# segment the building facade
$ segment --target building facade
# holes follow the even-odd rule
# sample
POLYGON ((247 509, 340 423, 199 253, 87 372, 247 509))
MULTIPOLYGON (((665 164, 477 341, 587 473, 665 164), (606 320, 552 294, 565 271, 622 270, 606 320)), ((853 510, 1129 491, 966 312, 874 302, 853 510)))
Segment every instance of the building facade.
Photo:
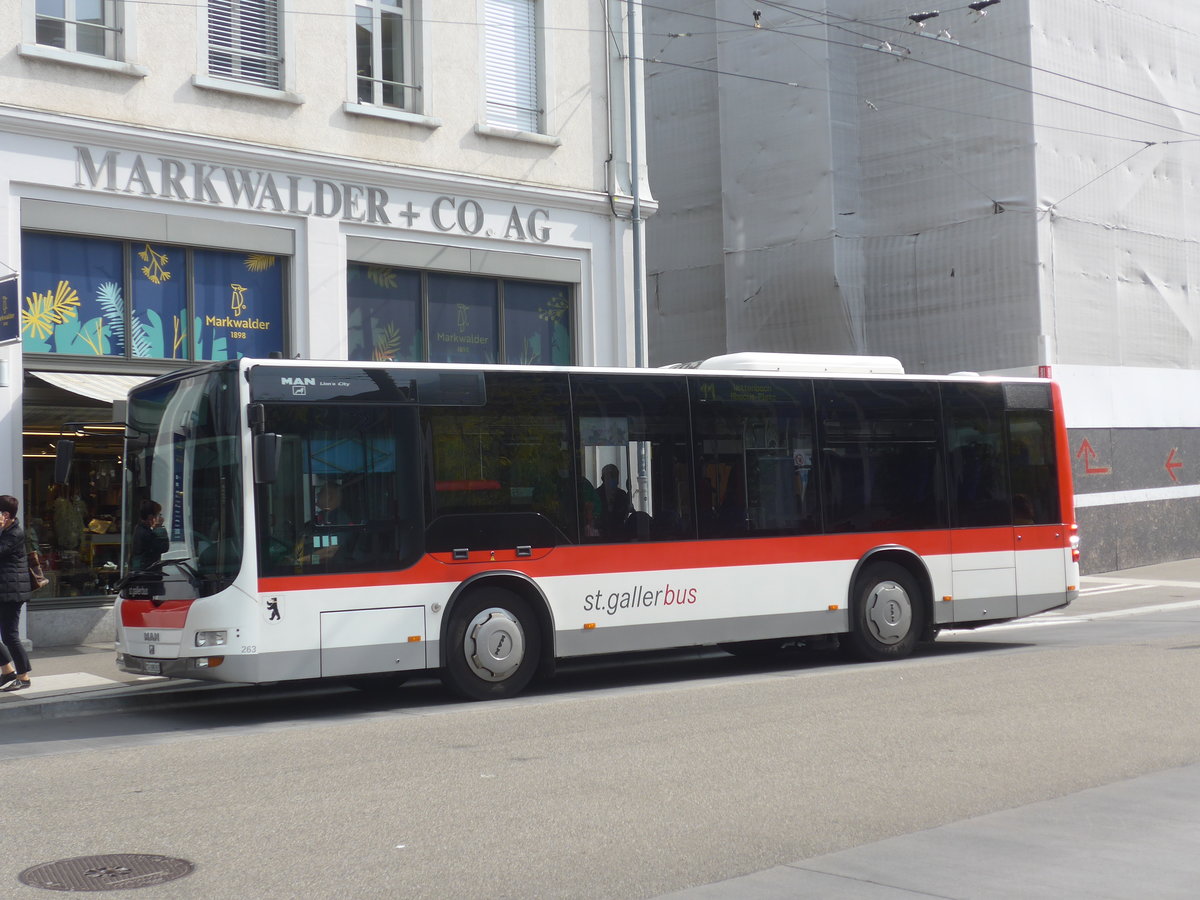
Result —
POLYGON ((537 0, 263 0, 208 0, 186 7, 110 0, 97 4, 16 0, 0 8, 0 33, 20 37, 0 58, 0 453, 0 491, 22 498, 21 520, 35 536, 51 581, 31 602, 28 631, 35 644, 76 641, 88 630, 106 637, 107 597, 119 569, 121 402, 129 386, 157 374, 213 360, 270 355, 324 359, 628 365, 634 361, 636 230, 631 222, 631 157, 624 17, 634 4, 552 4, 537 0), (67 484, 55 483, 54 446, 65 437, 76 442, 76 464, 67 484))
POLYGON ((731 0, 649 7, 646 11, 648 160, 661 210, 648 231, 648 294, 651 361, 663 363, 744 349, 893 355, 915 374, 969 371, 1035 375, 1048 370, 1064 389, 1085 571, 1102 571, 1200 555, 1200 293, 1194 276, 1200 263, 1193 185, 1200 170, 1200 65, 1189 47, 1200 32, 1200 11, 1164 1, 1004 0, 967 4, 941 14, 885 0, 832 0, 813 6, 765 5, 756 13, 731 0))

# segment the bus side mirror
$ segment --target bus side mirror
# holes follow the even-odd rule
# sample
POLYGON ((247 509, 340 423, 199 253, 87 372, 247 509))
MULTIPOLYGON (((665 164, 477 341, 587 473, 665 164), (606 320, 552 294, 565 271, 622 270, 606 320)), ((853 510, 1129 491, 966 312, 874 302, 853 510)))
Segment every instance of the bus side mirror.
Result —
POLYGON ((64 484, 68 482, 74 452, 75 440, 60 438, 56 443, 56 453, 54 471, 54 481, 59 484, 64 484))
POLYGON ((282 442, 279 434, 275 433, 265 432, 253 435, 253 458, 255 482, 259 484, 273 483, 277 478, 282 442))

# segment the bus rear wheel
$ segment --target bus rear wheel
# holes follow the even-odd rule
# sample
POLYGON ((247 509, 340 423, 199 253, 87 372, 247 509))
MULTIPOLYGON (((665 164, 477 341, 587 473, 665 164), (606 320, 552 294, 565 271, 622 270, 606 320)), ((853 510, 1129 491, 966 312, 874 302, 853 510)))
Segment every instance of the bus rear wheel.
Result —
POLYGON ((447 634, 445 664, 442 669, 442 680, 450 690, 468 699, 480 700, 499 699, 515 696, 528 685, 536 671, 540 654, 541 638, 535 617, 527 601, 506 590, 486 587, 472 592, 455 607, 447 634))
POLYGON ((905 568, 894 563, 875 563, 867 566, 856 581, 850 613, 851 621, 848 648, 854 656, 867 661, 881 661, 907 657, 912 653, 925 627, 926 606, 917 582, 905 568))

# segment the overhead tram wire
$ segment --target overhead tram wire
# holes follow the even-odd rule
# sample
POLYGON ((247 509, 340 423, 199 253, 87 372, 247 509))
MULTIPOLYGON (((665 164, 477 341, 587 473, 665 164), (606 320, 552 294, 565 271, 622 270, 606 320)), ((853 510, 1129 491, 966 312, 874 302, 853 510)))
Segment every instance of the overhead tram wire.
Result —
MULTIPOLYGON (((1000 87, 1087 110, 1103 115, 1126 120, 1139 124, 1178 133, 1190 138, 1200 138, 1200 133, 1122 113, 1037 90, 1009 83, 907 55, 903 62, 923 65, 952 74, 974 79, 1000 87)), ((799 40, 817 40, 830 45, 845 47, 856 50, 863 50, 862 45, 809 35, 791 33, 763 26, 762 32, 784 35, 799 40)), ((737 24, 724 19, 691 13, 686 14, 726 24, 737 24)), ((676 10, 643 3, 648 8, 676 10)), ((749 25, 743 25, 748 31, 756 29, 749 25)), ((867 39, 871 41, 875 37, 867 35, 867 39)))
MULTIPOLYGON (((1198 133, 1164 123, 1160 123, 1038 90, 1012 84, 930 61, 905 55, 904 61, 929 66, 933 68, 1047 99, 1146 125, 1180 133, 1189 137, 1200 137, 1198 133)), ((860 45, 841 42, 827 38, 795 33, 776 28, 765 28, 764 30, 798 39, 822 41, 833 45, 849 47, 853 49, 866 49, 860 45)), ((879 36, 856 31, 836 24, 813 19, 814 23, 831 27, 871 42, 879 40, 879 36)), ((981 51, 977 51, 1014 65, 1036 70, 1040 67, 981 51)), ((1200 112, 1177 107, 1158 101, 1149 101, 1180 113, 1200 116, 1200 112)), ((914 36, 928 40, 937 40, 935 36, 903 31, 904 36, 914 36)), ((1079 83, 1103 90, 1106 86, 1076 78, 1079 83)), ((784 5, 784 10, 803 16, 798 8, 784 5)), ((1117 93, 1136 99, 1142 99, 1134 95, 1112 89, 1117 93)), ((1051 70, 1039 69, 1047 74, 1059 75, 1051 70)), ((781 6, 764 0, 764 5, 781 6)), ((966 46, 957 43, 951 46, 966 46)), ((1071 76, 1060 75, 1067 79, 1071 76)))
MULTIPOLYGON (((1189 137, 1196 137, 1200 135, 1171 125, 1154 122, 1042 91, 1034 90, 917 58, 906 56, 905 61, 926 65, 945 71, 1048 99, 1136 122, 1181 133, 1189 137)), ((766 6, 770 6, 808 19, 815 25, 834 28, 873 43, 881 39, 878 35, 862 33, 838 24, 814 18, 823 14, 818 11, 806 12, 803 8, 764 0, 756 0, 766 6)), ((779 27, 760 27, 761 30, 798 39, 813 40, 837 46, 844 46, 853 49, 866 49, 860 45, 835 41, 827 37, 796 33, 779 27)), ((1072 77, 1026 63, 983 51, 977 51, 1017 66, 1069 79, 1072 77)), ((738 26, 744 29, 750 29, 754 26, 696 13, 684 12, 684 14, 705 20, 738 26)), ((1080 83, 1101 90, 1109 90, 1137 100, 1143 99, 1135 95, 1082 79, 1073 79, 1080 83)), ((1160 101, 1146 100, 1149 102, 1183 114, 1200 115, 1200 113, 1160 101)), ((656 6, 650 3, 643 3, 643 7, 679 12, 673 8, 656 6)), ((938 40, 935 36, 924 34, 914 35, 929 40, 938 40)), ((914 32, 900 29, 890 29, 912 37, 914 32)), ((867 27, 886 27, 865 23, 867 27)), ((966 47, 957 41, 952 46, 966 47)), ((845 21, 857 22, 861 20, 846 19, 845 21)))
MULTIPOLYGON (((877 40, 878 36, 855 31, 840 22, 887 30, 893 33, 943 44, 947 43, 936 36, 922 31, 910 31, 902 26, 896 27, 841 16, 831 13, 812 10, 772 0, 755 0, 763 5, 796 15, 809 20, 815 25, 830 27, 867 40, 877 40), (825 16, 839 21, 821 20, 819 16, 825 16)), ((1085 86, 1188 115, 1200 116, 1200 111, 1177 106, 1167 102, 1143 96, 1033 64, 1003 56, 960 41, 953 41, 949 45, 1022 68, 1059 78, 1085 86)), ((770 30, 798 37, 806 36, 775 28, 770 30)), ((965 6, 950 10, 941 10, 941 15, 969 8, 965 6)))
MULTIPOLYGON (((655 57, 642 57, 641 62, 697 71, 709 74, 749 80, 782 87, 787 87, 850 98, 867 103, 868 99, 861 94, 827 88, 815 87, 794 82, 705 67, 699 65, 670 61, 655 57)), ((903 100, 890 99, 882 102, 888 104, 1016 125, 1031 126, 1035 123, 1018 119, 960 110, 903 100)), ((1160 141, 1149 141, 1137 138, 1107 134, 1065 126, 1042 124, 1041 128, 1093 137, 1104 140, 1121 141, 1145 145, 1161 145, 1190 142, 1182 140, 1160 141)), ((1200 134, 1194 139, 1200 141, 1200 134)))
MULTIPOLYGON (((949 73, 977 79, 1003 87, 1051 100, 1138 123, 1177 132, 1189 138, 1200 138, 1200 133, 1131 116, 1040 91, 1010 84, 916 58, 906 57, 906 61, 929 66, 949 73)), ((642 7, 692 16, 716 24, 729 25, 729 29, 722 29, 711 33, 725 33, 741 30, 756 30, 789 36, 796 39, 815 40, 837 46, 842 46, 862 50, 862 46, 844 42, 834 41, 828 38, 795 33, 768 27, 754 29, 752 24, 687 11, 671 7, 664 7, 651 3, 641 2, 642 7)), ((960 44, 954 45, 992 56, 999 60, 1078 82, 1101 90, 1107 90, 1185 114, 1196 115, 1200 114, 1191 110, 1173 106, 1164 102, 1142 98, 1083 79, 1079 79, 1026 63, 983 51, 960 44)), ((853 30, 833 22, 816 18, 822 15, 835 15, 770 0, 756 0, 756 5, 767 6, 808 18, 815 25, 830 27, 852 34, 857 34, 853 30)), ((185 9, 199 9, 204 5, 194 0, 124 0, 131 5, 156 6, 185 9)), ((347 19, 355 18, 353 13, 314 11, 289 8, 283 11, 284 15, 295 16, 303 15, 347 19)), ((436 19, 424 16, 417 21, 477 27, 481 24, 476 21, 463 21, 444 19, 436 19)), ((1080 129, 1063 128, 1058 126, 1044 125, 1043 127, 1118 140, 1139 140, 1131 138, 1121 138, 1080 129)), ((842 21, 869 27, 887 28, 869 21, 840 17, 842 21)), ((594 28, 564 28, 552 26, 550 30, 572 32, 596 32, 594 28)), ((965 5, 942 11, 942 13, 966 10, 970 5, 965 5)), ((907 15, 879 21, 908 21, 907 15)), ((907 103, 915 108, 941 109, 937 107, 907 103)), ((984 118, 995 118, 999 121, 1017 121, 995 117, 981 116, 984 118)), ((875 35, 865 35, 866 40, 875 40, 875 35)), ((661 59, 649 59, 649 61, 665 64, 661 59)), ((643 36, 659 33, 648 32, 643 28, 643 36)), ((726 72, 722 74, 735 76, 739 73, 726 72)), ((673 37, 677 34, 663 34, 659 36, 673 37)), ((936 39, 930 35, 923 35, 927 39, 936 39)), ((907 35, 912 35, 912 31, 903 31, 907 35)), ((960 113, 980 117, 976 114, 960 113)), ((1169 143, 1161 141, 1149 143, 1169 143)), ((1142 143, 1148 143, 1143 138, 1142 143)), ((956 112, 942 109, 947 112, 956 112)))
MULTIPOLYGON (((1068 199, 1102 178, 1114 169, 1127 162, 1151 147, 1182 143, 1190 143, 1199 138, 1159 141, 1150 141, 1128 137, 1118 137, 1084 130, 1046 124, 1039 127, 1070 133, 1082 134, 1107 140, 1123 141, 1140 144, 1139 148, 1083 185, 1062 198, 1059 202, 1068 199)), ((983 115, 936 107, 926 104, 917 104, 906 101, 890 100, 886 102, 899 105, 940 111, 954 115, 965 115, 969 117, 1027 125, 1031 123, 994 116, 983 115)), ((803 87, 796 82, 788 82, 756 76, 748 76, 737 73, 729 73, 705 68, 705 67, 665 61, 660 59, 655 61, 662 65, 674 65, 686 68, 744 78, 793 87, 803 87)), ((859 94, 820 88, 804 88, 834 95, 841 95, 871 103, 859 94)), ((773 29, 778 33, 787 35, 789 32, 773 29)), ((825 41, 828 43, 837 45, 841 42, 825 41)), ((1063 98, 1053 98, 1067 103, 1063 98)), ((1017 86, 1007 85, 1018 90, 1017 86)), ((789 35, 793 37, 802 37, 799 35, 789 35)), ((872 108, 878 108, 871 102, 872 108)), ((854 46, 842 44, 842 46, 854 46)), ((1170 129, 1178 131, 1182 129, 1170 129)))
MULTIPOLYGON (((934 35, 915 33, 901 27, 892 27, 882 23, 895 22, 901 26, 911 19, 906 15, 891 16, 875 20, 858 19, 772 0, 755 0, 753 5, 770 7, 808 19, 813 25, 831 27, 870 40, 876 39, 876 35, 865 35, 848 28, 848 24, 872 28, 887 28, 894 32, 929 40, 938 40, 934 35)), ((990 52, 955 41, 955 46, 1021 67, 1081 84, 1182 113, 1200 116, 1200 111, 1175 106, 1164 101, 1155 100, 990 52)), ((753 28, 751 24, 643 2, 641 7, 676 13, 731 26, 710 33, 726 33, 753 28)), ((128 5, 156 6, 195 10, 204 8, 204 4, 193 0, 123 0, 128 5)), ((306 16, 347 19, 355 18, 355 13, 331 12, 287 8, 282 12, 288 16, 306 16)), ((413 21, 474 27, 480 24, 476 21, 441 19, 417 16, 413 21)), ((824 39, 763 26, 760 30, 802 38, 837 43, 824 39)), ((595 32, 593 28, 568 28, 552 26, 547 30, 570 32, 595 32)), ((938 11, 941 16, 970 9, 970 3, 938 11)), ((1076 102, 1046 94, 1037 95, 1069 103, 1076 102)), ((968 73, 946 68, 950 72, 975 77, 968 73)), ((658 36, 682 36, 675 33, 658 36)), ((644 35, 657 34, 643 30, 644 35)), ((1018 90, 1023 90, 1016 86, 1007 85, 1018 90)))

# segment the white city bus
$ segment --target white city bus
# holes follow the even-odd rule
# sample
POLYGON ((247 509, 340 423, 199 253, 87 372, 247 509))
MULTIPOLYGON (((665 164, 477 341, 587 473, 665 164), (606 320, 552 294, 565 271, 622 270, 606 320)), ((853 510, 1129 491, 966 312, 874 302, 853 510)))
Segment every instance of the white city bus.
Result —
POLYGON ((1066 606, 1078 594, 1078 559, 1067 443, 1058 389, 1047 380, 906 376, 894 360, 736 354, 687 367, 641 370, 241 359, 157 378, 130 392, 125 457, 125 545, 143 499, 162 503, 171 545, 160 563, 125 575, 117 602, 118 663, 128 672, 233 682, 346 677, 401 681, 406 674, 433 669, 460 695, 481 699, 512 696, 559 659, 658 648, 715 644, 735 652, 765 652, 815 636, 833 636, 864 660, 900 659, 945 628, 972 628, 1066 606))

